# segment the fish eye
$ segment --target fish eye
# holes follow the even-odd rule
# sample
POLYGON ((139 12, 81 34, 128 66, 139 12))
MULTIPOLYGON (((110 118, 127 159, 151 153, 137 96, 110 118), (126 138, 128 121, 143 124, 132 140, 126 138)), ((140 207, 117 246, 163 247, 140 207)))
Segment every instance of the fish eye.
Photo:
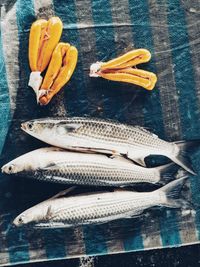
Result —
POLYGON ((24 222, 23 217, 24 216, 19 217, 18 222, 18 223, 22 224, 24 222))
POLYGON ((33 127, 33 124, 32 123, 28 123, 27 126, 30 131, 33 127))
POLYGON ((12 166, 9 166, 8 170, 11 171, 12 170, 12 166))
POLYGON ((14 165, 10 165, 9 167, 8 165, 8 171, 11 172, 13 171, 14 167, 14 165))

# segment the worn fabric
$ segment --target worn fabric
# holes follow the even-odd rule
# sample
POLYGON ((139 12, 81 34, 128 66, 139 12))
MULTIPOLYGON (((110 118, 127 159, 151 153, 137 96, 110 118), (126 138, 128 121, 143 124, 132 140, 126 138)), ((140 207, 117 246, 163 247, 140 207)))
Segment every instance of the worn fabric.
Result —
MULTIPOLYGON (((45 145, 20 130, 20 123, 29 119, 52 116, 92 116, 113 119, 135 125, 139 125, 147 127, 162 138, 171 141, 186 139, 200 139, 200 63, 200 2, 188 0, 149 0, 145 1, 137 0, 40 0, 1 0, 0 49, 0 135, 1 165, 22 154, 45 145), (27 86, 30 71, 28 61, 28 40, 30 27, 35 18, 47 18, 53 15, 59 16, 62 20, 64 25, 62 41, 68 42, 76 46, 79 51, 79 58, 77 67, 71 80, 59 94, 45 107, 37 106, 33 90, 27 86), (151 93, 136 86, 107 81, 100 78, 89 78, 88 74, 90 64, 97 61, 110 59, 123 53, 127 47, 140 48, 148 48, 152 54, 152 61, 142 67, 158 74, 158 82, 156 87, 151 93)), ((140 218, 123 220, 100 225, 95 225, 65 229, 37 230, 30 228, 15 228, 11 226, 13 218, 27 208, 49 197, 63 189, 61 185, 49 184, 18 177, 10 177, 1 174, 0 181, 0 265, 10 265, 20 263, 94 255, 179 246, 190 244, 199 243, 200 237, 200 213, 199 209, 200 201, 200 176, 191 176, 187 182, 188 192, 186 197, 193 202, 196 213, 183 216, 180 211, 165 209, 154 209, 140 218)), ((192 161, 195 171, 200 172, 200 152, 193 154, 192 161)))

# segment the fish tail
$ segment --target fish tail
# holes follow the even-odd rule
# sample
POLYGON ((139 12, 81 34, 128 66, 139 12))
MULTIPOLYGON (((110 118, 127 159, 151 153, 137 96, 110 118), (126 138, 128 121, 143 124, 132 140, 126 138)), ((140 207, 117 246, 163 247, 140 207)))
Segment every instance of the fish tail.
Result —
POLYGON ((190 158, 186 155, 186 153, 191 151, 200 146, 200 140, 195 140, 191 141, 179 141, 174 143, 179 147, 179 151, 177 155, 170 158, 173 160, 173 161, 190 173, 194 175, 195 175, 195 171, 193 170, 190 158))
MULTIPOLYGON (((160 179, 158 183, 158 184, 163 185, 167 184, 167 183, 176 178, 177 174, 178 174, 180 169, 182 169, 177 164, 173 163, 168 163, 170 164, 163 165, 155 168, 157 169, 159 173, 160 179)), ((182 176, 185 175, 186 173, 184 170, 181 174, 182 176), (184 174, 183 173, 184 171, 184 174)))
POLYGON ((184 198, 181 194, 181 190, 188 176, 183 176, 182 178, 175 180, 171 182, 156 191, 160 194, 161 198, 161 204, 167 207, 174 208, 192 209, 193 208, 190 202, 185 199, 184 198))

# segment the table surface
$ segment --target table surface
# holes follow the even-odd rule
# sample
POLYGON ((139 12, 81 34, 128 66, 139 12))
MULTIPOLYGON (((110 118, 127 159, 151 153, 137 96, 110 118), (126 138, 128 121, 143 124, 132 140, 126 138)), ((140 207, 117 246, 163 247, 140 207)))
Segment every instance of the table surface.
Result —
MULTIPOLYGON (((199 25, 200 21, 199 1, 181 0, 166 1, 116 0, 47 0, 43 1, 35 0, 5 0, 0 3, 1 9, 0 62, 0 149, 1 153, 0 166, 22 154, 45 145, 20 130, 20 122, 31 119, 52 116, 86 116, 112 119, 134 125, 138 125, 146 127, 162 138, 171 141, 186 139, 198 139, 200 131, 200 93, 199 89, 200 79, 199 71, 200 53, 199 25), (41 107, 36 104, 34 93, 27 85, 30 72, 28 60, 28 41, 30 26, 36 18, 42 17, 46 18, 54 14, 60 17, 64 25, 62 39, 76 46, 79 52, 78 64, 72 79, 47 107, 41 107), (152 54, 152 60, 148 63, 139 67, 154 72, 158 75, 158 82, 156 88, 150 92, 133 85, 110 82, 102 79, 89 78, 88 74, 90 64, 100 60, 108 60, 123 53, 130 46, 134 48, 148 48, 152 54)), ((143 250, 154 248, 174 247, 199 242, 200 238, 200 176, 191 176, 187 183, 188 189, 187 197, 194 203, 196 214, 182 217, 180 211, 168 210, 153 210, 150 217, 144 217, 138 220, 132 219, 101 225, 72 229, 65 229, 45 231, 35 231, 31 229, 15 229, 10 226, 14 217, 27 208, 49 197, 63 189, 63 186, 42 183, 20 177, 16 179, 0 174, 0 264, 12 264, 29 262, 39 260, 48 260, 75 257, 82 255, 96 255, 143 250)), ((195 170, 200 174, 200 151, 192 156, 192 163, 195 170)))
POLYGON ((196 267, 200 266, 200 245, 191 245, 193 246, 188 246, 177 248, 157 250, 153 250, 142 252, 133 252, 125 254, 119 254, 102 256, 84 259, 83 258, 79 259, 60 260, 55 263, 54 261, 50 262, 46 262, 36 263, 22 265, 19 267, 52 267, 56 265, 58 267, 112 267, 116 266, 121 267, 133 267, 131 266, 138 267, 196 267))

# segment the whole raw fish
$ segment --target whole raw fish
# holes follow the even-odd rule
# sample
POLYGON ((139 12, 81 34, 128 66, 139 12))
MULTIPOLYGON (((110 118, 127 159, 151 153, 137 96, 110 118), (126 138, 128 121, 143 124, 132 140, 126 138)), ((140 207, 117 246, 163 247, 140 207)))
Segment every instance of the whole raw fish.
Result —
POLYGON ((104 153, 115 154, 117 153, 125 156, 137 162, 141 165, 145 166, 144 158, 150 155, 161 155, 166 156, 189 172, 194 174, 190 162, 184 153, 189 148, 198 144, 192 141, 186 142, 182 141, 178 142, 167 142, 159 138, 154 134, 141 127, 127 125, 110 121, 91 118, 80 118, 74 117, 65 119, 57 118, 52 118, 38 119, 22 123, 22 129, 29 134, 38 139, 52 145, 67 149, 91 151, 104 153))
POLYGON ((102 223, 117 219, 133 217, 142 213, 145 209, 157 206, 164 206, 174 208, 188 208, 189 206, 186 200, 179 197, 181 188, 186 177, 183 177, 170 183, 159 189, 152 192, 147 192, 143 193, 122 190, 113 192, 93 193, 68 197, 63 197, 63 192, 61 192, 61 196, 59 199, 59 194, 54 197, 34 206, 23 212, 18 216, 15 219, 13 223, 17 226, 24 225, 31 222, 35 224, 36 227, 68 227, 77 225, 102 223))
POLYGON ((67 184, 92 185, 97 186, 126 186, 144 182, 153 184, 158 183, 163 184, 169 181, 177 170, 177 165, 173 164, 174 163, 155 168, 146 168, 133 164, 131 161, 119 156, 111 157, 102 154, 70 152, 56 147, 47 147, 35 150, 25 154, 13 160, 2 167, 2 172, 9 174, 17 174, 25 177, 29 177, 41 180, 52 182, 67 184))

